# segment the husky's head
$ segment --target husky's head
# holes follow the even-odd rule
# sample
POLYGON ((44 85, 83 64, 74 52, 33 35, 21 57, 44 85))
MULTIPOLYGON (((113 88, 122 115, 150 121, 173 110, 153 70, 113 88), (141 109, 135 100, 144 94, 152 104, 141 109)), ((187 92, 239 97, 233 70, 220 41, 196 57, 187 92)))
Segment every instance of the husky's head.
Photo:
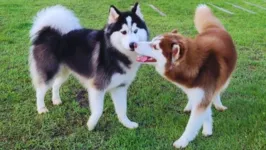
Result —
POLYGON ((148 31, 141 12, 140 7, 138 3, 136 3, 132 9, 131 11, 124 12, 120 12, 116 7, 112 5, 110 8, 109 12, 108 23, 105 29, 105 33, 109 39, 111 43, 111 45, 120 51, 127 54, 134 53, 135 46, 137 42, 143 41, 147 41, 148 39, 148 31))

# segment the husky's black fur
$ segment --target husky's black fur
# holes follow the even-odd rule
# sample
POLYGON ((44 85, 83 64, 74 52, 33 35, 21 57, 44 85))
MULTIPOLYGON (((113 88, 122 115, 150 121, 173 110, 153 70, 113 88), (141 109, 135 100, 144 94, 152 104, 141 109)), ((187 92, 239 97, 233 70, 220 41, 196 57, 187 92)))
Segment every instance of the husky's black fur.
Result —
POLYGON ((32 41, 33 49, 33 56, 36 61, 37 70, 40 72, 45 82, 49 82, 56 75, 59 70, 60 64, 62 63, 78 74, 84 77, 88 78, 95 77, 95 86, 99 89, 103 89, 109 83, 111 78, 113 74, 118 73, 122 74, 126 71, 119 65, 122 64, 129 69, 132 62, 127 56, 116 49, 111 45, 110 41, 110 37, 112 33, 121 29, 123 24, 126 23, 126 17, 130 15, 138 27, 148 30, 145 24, 135 13, 131 12, 119 12, 119 17, 116 23, 106 25, 104 29, 100 30, 84 29, 79 29, 71 31, 68 33, 63 35, 57 30, 50 27, 46 27, 41 30, 36 38, 32 41), (98 54, 97 59, 97 64, 93 64, 96 62, 92 62, 92 58, 94 54, 98 54), (96 49, 96 44, 99 44, 99 49, 96 49))

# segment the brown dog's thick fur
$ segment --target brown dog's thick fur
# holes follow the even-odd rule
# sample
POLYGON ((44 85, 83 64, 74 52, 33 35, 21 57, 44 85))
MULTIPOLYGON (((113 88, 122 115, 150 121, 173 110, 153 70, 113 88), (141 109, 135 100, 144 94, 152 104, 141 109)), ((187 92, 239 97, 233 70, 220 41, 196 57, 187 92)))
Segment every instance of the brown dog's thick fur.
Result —
POLYGON ((186 147, 196 136, 203 125, 203 135, 208 136, 212 134, 212 128, 213 124, 212 117, 211 104, 213 103, 216 109, 223 111, 227 108, 221 104, 220 93, 226 88, 229 83, 231 75, 236 65, 237 55, 234 44, 229 34, 217 18, 212 13, 210 9, 207 5, 199 5, 196 10, 195 17, 195 25, 199 33, 195 38, 188 38, 174 31, 156 37, 150 42, 140 42, 135 49, 137 53, 141 54, 137 60, 141 62, 147 62, 155 65, 157 72, 165 78, 181 88, 187 95, 189 100, 185 110, 186 111, 191 111, 189 120, 185 130, 181 137, 174 143, 174 147, 181 148, 186 147))
POLYGON ((197 10, 195 17, 195 25, 199 33, 194 39, 188 38, 183 36, 175 31, 171 33, 164 34, 162 40, 161 38, 160 47, 163 51, 163 55, 167 58, 167 62, 165 68, 165 76, 170 80, 188 88, 193 88, 198 87, 204 89, 206 95, 200 106, 207 107, 210 103, 215 93, 219 93, 226 86, 226 82, 229 80, 232 73, 235 67, 236 63, 237 56, 234 44, 230 36, 226 31, 223 26, 218 19, 213 16, 209 9, 197 10), (180 46, 178 59, 173 61, 174 56, 171 45, 177 44, 180 46))
POLYGON ((135 51, 144 56, 140 56, 139 60, 142 62, 154 62, 156 69, 162 76, 182 89, 187 94, 189 101, 184 111, 191 111, 191 115, 185 130, 181 137, 173 145, 178 148, 182 148, 187 146, 189 142, 193 140, 202 126, 204 127, 202 133, 206 136, 212 135, 212 119, 211 104, 213 103, 216 109, 223 111, 227 108, 221 104, 220 93, 226 88, 229 83, 231 75, 236 65, 237 55, 234 44, 230 36, 218 19, 214 16, 209 8, 205 5, 199 5, 195 13, 195 26, 199 33, 195 38, 188 38, 174 31, 156 37, 150 42, 139 43, 135 51), (153 59, 156 61, 151 61, 153 59))

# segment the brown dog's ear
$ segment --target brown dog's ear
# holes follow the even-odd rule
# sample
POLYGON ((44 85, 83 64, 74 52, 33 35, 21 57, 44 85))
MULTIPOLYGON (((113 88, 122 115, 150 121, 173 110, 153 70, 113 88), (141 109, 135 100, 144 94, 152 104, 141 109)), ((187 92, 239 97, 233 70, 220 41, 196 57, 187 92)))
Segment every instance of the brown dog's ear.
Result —
POLYGON ((178 33, 178 31, 179 30, 175 29, 170 32, 172 33, 178 33))
POLYGON ((173 45, 172 43, 172 63, 176 63, 176 62, 181 56, 181 49, 179 44, 174 43, 173 45))
POLYGON ((120 12, 115 6, 111 5, 109 11, 108 24, 115 23, 117 20, 120 14, 120 12))

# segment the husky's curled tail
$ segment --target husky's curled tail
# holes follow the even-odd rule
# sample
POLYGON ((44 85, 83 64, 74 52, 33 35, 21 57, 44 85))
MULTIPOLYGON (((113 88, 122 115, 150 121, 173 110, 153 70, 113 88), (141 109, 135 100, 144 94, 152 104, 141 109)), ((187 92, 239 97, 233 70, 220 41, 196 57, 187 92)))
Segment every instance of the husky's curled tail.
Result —
POLYGON ((60 5, 55 5, 57 6, 54 6, 43 9, 36 14, 38 15, 35 16, 33 25, 30 31, 30 35, 31 41, 32 43, 37 37, 38 39, 38 35, 46 31, 42 30, 46 27, 49 27, 58 31, 62 34, 65 34, 72 30, 76 29, 80 29, 81 27, 80 22, 79 24, 79 19, 74 15, 72 11, 60 5))
POLYGON ((73 30, 82 28, 77 17, 73 13, 73 12, 60 5, 50 7, 46 8, 38 12, 34 19, 33 25, 30 31, 30 42, 31 40, 30 59, 29 61, 30 65, 30 70, 33 81, 35 87, 42 82, 47 82, 58 72, 60 65, 59 66, 60 57, 59 59, 60 46, 61 40, 63 35, 73 30))

